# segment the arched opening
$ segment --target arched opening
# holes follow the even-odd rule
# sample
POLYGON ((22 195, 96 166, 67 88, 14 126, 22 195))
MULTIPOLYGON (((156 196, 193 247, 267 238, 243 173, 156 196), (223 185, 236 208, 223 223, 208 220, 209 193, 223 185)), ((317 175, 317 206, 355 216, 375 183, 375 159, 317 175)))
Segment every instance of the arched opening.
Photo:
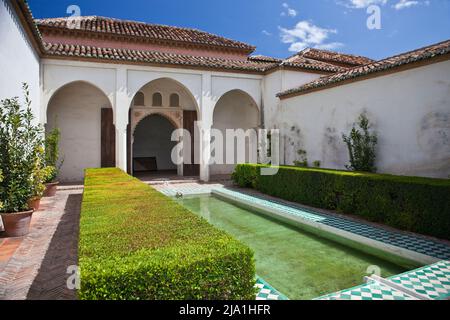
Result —
POLYGON ((142 92, 138 92, 135 96, 133 101, 133 105, 136 106, 144 106, 145 104, 145 96, 142 92))
POLYGON ((115 167, 115 128, 113 122, 113 109, 107 96, 97 87, 87 82, 77 81, 68 84, 59 89, 50 100, 47 110, 47 132, 57 127, 61 130, 60 151, 63 162, 61 167, 59 179, 64 182, 81 182, 84 178, 84 168, 115 167))
POLYGON ((161 93, 157 92, 153 94, 152 105, 152 106, 157 107, 161 107, 163 103, 163 101, 161 93))
POLYGON ((179 95, 175 93, 170 95, 170 107, 178 107, 180 106, 180 102, 179 95))
MULTIPOLYGON (((192 94, 184 85, 177 81, 169 78, 161 78, 150 82, 139 89, 138 93, 142 93, 147 97, 152 97, 151 104, 139 106, 133 104, 130 108, 128 150, 128 170, 130 173, 137 174, 142 170, 138 161, 146 161, 150 168, 151 161, 154 165, 155 155, 143 155, 134 145, 138 146, 145 144, 132 139, 138 138, 143 141, 143 136, 147 137, 157 135, 153 130, 157 124, 141 126, 142 121, 148 122, 147 117, 154 115, 164 118, 172 124, 170 135, 165 134, 162 138, 147 140, 146 150, 154 150, 158 148, 157 144, 164 146, 164 147, 171 146, 171 152, 177 143, 171 141, 171 135, 175 129, 185 128, 191 135, 192 139, 187 139, 182 141, 191 141, 190 147, 193 152, 190 153, 185 143, 184 164, 179 165, 174 168, 170 157, 160 157, 156 156, 156 165, 158 170, 169 173, 175 169, 177 175, 192 176, 199 176, 199 167, 198 163, 199 155, 199 136, 195 131, 195 123, 199 117, 197 113, 198 107, 196 101, 192 94)), ((157 172, 154 170, 143 170, 147 172, 146 177, 152 172, 157 172)))
MULTIPOLYGON (((212 128, 220 131, 223 137, 223 153, 222 164, 212 164, 210 167, 210 175, 228 175, 232 173, 239 162, 238 152, 245 147, 245 162, 248 163, 252 159, 251 152, 252 148, 256 148, 256 130, 254 136, 247 136, 245 139, 245 146, 239 145, 240 141, 236 138, 227 140, 227 128, 232 130, 241 129, 246 132, 249 129, 257 129, 260 124, 260 117, 258 108, 256 103, 250 95, 240 90, 232 90, 223 95, 218 101, 215 107, 213 117, 213 124, 212 128), (227 145, 232 145, 234 148, 227 148, 227 145), (232 161, 227 161, 227 157, 233 159, 232 161)), ((213 151, 213 157, 217 157, 218 153, 213 151)))
POLYGON ((171 159, 172 150, 175 146, 177 142, 171 141, 171 135, 176 128, 174 124, 165 117, 159 114, 151 114, 139 122, 135 129, 133 137, 133 165, 135 176, 144 175, 153 172, 165 172, 173 174, 177 174, 177 166, 171 159))

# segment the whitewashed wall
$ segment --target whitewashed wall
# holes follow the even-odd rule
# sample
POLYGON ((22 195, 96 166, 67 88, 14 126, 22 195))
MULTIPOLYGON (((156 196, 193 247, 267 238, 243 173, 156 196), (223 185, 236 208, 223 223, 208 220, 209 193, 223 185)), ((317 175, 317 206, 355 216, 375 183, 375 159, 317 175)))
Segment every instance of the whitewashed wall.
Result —
MULTIPOLYGON (((215 164, 211 165, 210 170, 212 175, 232 174, 238 162, 237 154, 238 150, 237 146, 233 149, 227 148, 226 129, 242 129, 246 130, 259 128, 260 124, 260 118, 258 108, 256 102, 247 94, 238 90, 234 90, 227 93, 220 98, 214 109, 213 124, 213 129, 220 130, 224 139, 222 151, 223 155, 222 159, 218 158, 219 152, 215 155, 222 164, 215 164), (226 162, 227 157, 231 157, 231 152, 234 152, 234 162, 226 162)), ((248 152, 246 152, 245 161, 249 162, 250 156, 248 152)), ((250 145, 250 141, 246 140, 246 149, 247 151, 250 145)))
POLYGON ((379 138, 377 166, 380 172, 398 174, 448 178, 450 173, 450 62, 447 61, 401 72, 357 82, 283 100, 275 122, 284 125, 287 131, 285 152, 287 165, 297 158, 296 152, 299 148, 307 151, 309 161, 320 160, 323 167, 343 169, 348 162, 348 153, 341 134, 348 133, 360 114, 365 111, 372 122, 379 138))
POLYGON ((40 95, 40 62, 38 57, 19 21, 19 19, 11 8, 8 0, 0 0, 0 100, 17 96, 22 98, 22 83, 25 82, 29 85, 32 102, 32 107, 36 116, 36 121, 40 121, 39 117, 40 95))
POLYGON ((280 109, 281 103, 276 95, 279 93, 289 89, 295 88, 312 81, 320 77, 320 74, 302 72, 300 71, 280 70, 271 73, 265 76, 263 82, 264 115, 266 128, 279 128, 279 124, 277 114, 280 109))
MULTIPOLYGON (((279 113, 281 109, 281 101, 276 95, 283 91, 297 87, 312 81, 320 77, 320 74, 286 70, 280 70, 275 72, 271 73, 264 77, 263 84, 263 94, 264 116, 264 124, 266 129, 279 129, 282 134, 286 131, 288 119, 284 119, 283 117, 279 117, 279 113)), ((284 151, 280 153, 280 160, 283 164, 287 156, 284 151)), ((284 139, 280 143, 281 150, 285 150, 284 143, 284 139)), ((289 119, 289 121, 294 121, 294 119, 289 119)))
POLYGON ((50 130, 57 126, 61 131, 60 152, 63 163, 60 173, 59 179, 63 182, 79 182, 83 181, 85 168, 99 168, 101 165, 101 109, 111 107, 110 102, 105 94, 95 87, 87 83, 81 82, 74 82, 60 89, 52 98, 48 107, 47 128, 50 130))

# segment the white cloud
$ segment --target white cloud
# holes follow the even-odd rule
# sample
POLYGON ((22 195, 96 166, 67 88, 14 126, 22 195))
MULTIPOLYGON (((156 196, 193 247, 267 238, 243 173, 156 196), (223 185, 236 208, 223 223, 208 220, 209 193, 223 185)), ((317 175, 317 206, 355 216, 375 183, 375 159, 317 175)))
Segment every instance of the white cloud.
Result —
POLYGON ((295 9, 290 8, 288 4, 283 2, 282 7, 286 10, 281 13, 281 16, 286 16, 295 17, 299 14, 298 13, 295 9))
POLYGON ((388 0, 343 0, 339 1, 338 2, 338 3, 346 6, 346 7, 359 9, 366 8, 371 5, 384 5, 386 4, 388 0))
POLYGON ((401 0, 393 6, 396 10, 400 10, 408 8, 419 5, 427 5, 427 7, 430 3, 430 1, 425 1, 401 0))
POLYGON ((272 33, 271 33, 266 30, 262 30, 262 33, 267 36, 272 36, 272 33))
MULTIPOLYGON (((348 8, 359 9, 363 9, 368 7, 371 5, 386 5, 390 1, 394 0, 336 0, 337 4, 343 5, 348 8)), ((423 1, 424 0, 395 0, 396 3, 391 7, 395 8, 397 10, 408 8, 419 5, 429 5, 431 1, 427 0, 423 1)))
POLYGON ((319 27, 315 25, 309 21, 301 21, 296 24, 294 28, 290 29, 279 27, 280 31, 281 40, 283 43, 290 44, 289 51, 296 52, 300 51, 308 47, 333 49, 339 47, 344 45, 338 42, 334 42, 328 43, 326 41, 330 35, 338 33, 336 29, 327 29, 319 27))
POLYGON ((406 8, 418 5, 420 3, 417 1, 401 0, 396 4, 395 3, 394 7, 396 10, 400 10, 406 8))

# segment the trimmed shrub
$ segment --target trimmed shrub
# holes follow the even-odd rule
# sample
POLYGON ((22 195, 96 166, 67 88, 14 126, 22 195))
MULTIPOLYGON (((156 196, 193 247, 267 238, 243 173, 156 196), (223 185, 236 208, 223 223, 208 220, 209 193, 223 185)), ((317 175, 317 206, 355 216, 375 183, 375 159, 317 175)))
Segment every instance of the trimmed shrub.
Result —
POLYGON ((271 176, 260 176, 261 165, 244 164, 237 167, 233 175, 234 182, 243 187, 252 187, 264 193, 287 200, 319 208, 335 210, 342 213, 353 214, 375 222, 379 222, 400 229, 419 233, 445 239, 450 239, 450 180, 377 174, 321 169, 303 168, 284 166, 280 167, 278 174, 271 176))
POLYGON ((140 300, 255 299, 255 268, 252 251, 248 247, 189 211, 171 199, 118 169, 88 169, 86 173, 80 225, 79 261, 81 272, 81 287, 78 297, 89 300, 140 300))

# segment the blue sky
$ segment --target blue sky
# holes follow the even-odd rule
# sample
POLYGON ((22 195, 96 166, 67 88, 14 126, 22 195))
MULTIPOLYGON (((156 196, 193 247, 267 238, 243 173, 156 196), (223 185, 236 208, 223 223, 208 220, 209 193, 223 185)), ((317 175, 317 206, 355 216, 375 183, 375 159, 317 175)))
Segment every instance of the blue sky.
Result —
POLYGON ((307 46, 330 49, 342 52, 357 54, 379 59, 441 41, 450 39, 450 0, 220 0, 126 0, 29 0, 35 18, 69 16, 66 12, 69 5, 79 5, 82 15, 97 15, 155 23, 195 28, 245 42, 257 46, 256 53, 278 57, 286 57, 307 46), (368 13, 367 9, 371 4, 380 7, 381 29, 369 30, 367 26, 368 13))

